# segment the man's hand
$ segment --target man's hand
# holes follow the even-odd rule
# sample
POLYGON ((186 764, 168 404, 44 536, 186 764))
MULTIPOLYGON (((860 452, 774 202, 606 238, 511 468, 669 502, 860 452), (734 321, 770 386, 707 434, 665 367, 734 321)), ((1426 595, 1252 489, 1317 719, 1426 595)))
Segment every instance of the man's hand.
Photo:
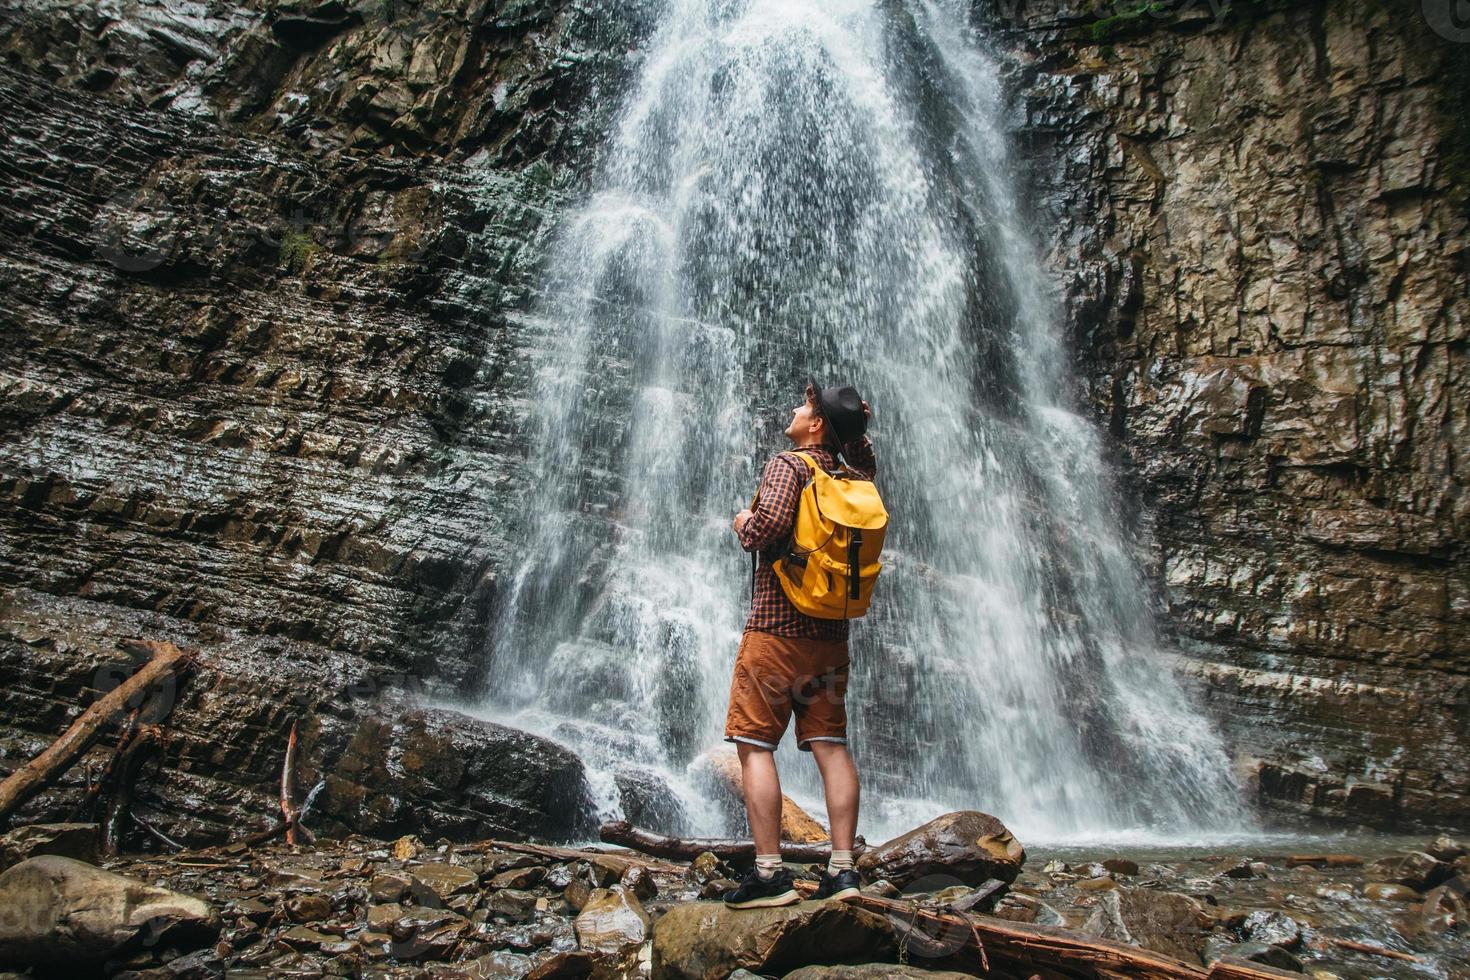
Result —
POLYGON ((732 524, 733 529, 738 535, 746 523, 754 516, 752 511, 748 508, 740 511, 735 517, 732 524))

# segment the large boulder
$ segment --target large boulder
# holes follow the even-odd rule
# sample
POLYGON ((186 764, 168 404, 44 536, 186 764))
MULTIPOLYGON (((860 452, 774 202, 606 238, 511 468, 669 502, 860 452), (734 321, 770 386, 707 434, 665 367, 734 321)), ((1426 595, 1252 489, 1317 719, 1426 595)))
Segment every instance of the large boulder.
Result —
POLYGON ((219 934, 221 921, 209 903, 63 857, 42 855, 22 862, 0 875, 0 963, 39 966, 52 970, 88 968, 139 945, 188 950, 210 945, 219 934))
POLYGON ((1198 901, 1188 896, 1142 888, 1120 888, 1103 893, 1080 931, 1091 936, 1144 947, 1192 963, 1201 962, 1214 920, 1198 901))
POLYGON ((548 739, 451 710, 405 706, 397 712, 390 702, 360 715, 338 759, 322 773, 323 787, 313 811, 312 827, 329 832, 355 832, 386 838, 412 833, 463 840, 491 837, 522 838, 530 834, 552 839, 570 839, 591 832, 591 812, 583 765, 573 752, 548 739))
POLYGON ((992 878, 1011 883, 1016 879, 1025 861, 1025 852, 1021 845, 997 818, 978 811, 956 811, 937 818, 901 836, 866 851, 857 862, 858 871, 869 878, 888 880, 901 888, 927 877, 950 878, 960 883, 977 886, 992 878))
POLYGON ((724 980, 734 971, 742 968, 761 975, 781 974, 804 965, 859 964, 892 959, 898 950, 895 930, 885 917, 844 902, 804 902, 782 908, 733 910, 718 902, 696 902, 673 907, 654 923, 652 974, 662 980, 724 980))

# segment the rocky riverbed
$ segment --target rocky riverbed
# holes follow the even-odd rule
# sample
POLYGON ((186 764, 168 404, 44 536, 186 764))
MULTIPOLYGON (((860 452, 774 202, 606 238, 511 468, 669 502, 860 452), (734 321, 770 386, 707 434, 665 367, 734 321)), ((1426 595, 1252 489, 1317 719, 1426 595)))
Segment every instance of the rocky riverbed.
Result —
MULTIPOLYGON (((742 871, 706 852, 692 861, 669 861, 605 847, 549 848, 506 842, 451 843, 408 836, 391 842, 355 836, 305 846, 275 843, 253 848, 241 844, 162 855, 128 855, 95 866, 93 827, 22 826, 4 838, 0 900, 0 957, 38 977, 94 975, 151 978, 326 976, 468 978, 562 977, 821 978, 1010 975, 1001 959, 986 974, 965 933, 919 924, 897 912, 808 900, 786 909, 732 912, 718 900, 742 871)), ((988 909, 993 916, 1152 949, 1195 965, 1233 956, 1322 979, 1470 977, 1464 927, 1470 856, 1457 841, 1444 838, 1387 853, 1287 853, 1286 848, 1185 853, 1068 850, 1065 857, 1032 856, 1023 866, 956 864, 867 862, 892 877, 867 885, 868 894, 940 908, 988 909)), ((802 877, 815 879, 815 866, 792 866, 802 877)))

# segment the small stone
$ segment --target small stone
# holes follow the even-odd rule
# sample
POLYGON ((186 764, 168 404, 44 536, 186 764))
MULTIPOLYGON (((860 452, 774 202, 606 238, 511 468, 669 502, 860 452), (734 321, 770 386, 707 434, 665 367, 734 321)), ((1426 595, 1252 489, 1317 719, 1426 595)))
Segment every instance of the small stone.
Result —
POLYGON ((637 947, 648 937, 651 924, 650 918, 635 895, 619 886, 609 889, 600 889, 593 893, 574 921, 579 947, 592 953, 618 957, 625 956, 630 947, 637 947))
POLYGON ((712 852, 706 851, 700 853, 690 864, 688 870, 689 877, 697 884, 704 884, 716 878, 723 877, 723 867, 717 856, 712 852))
POLYGON ((443 863, 435 862, 421 865, 413 869, 412 875, 431 889, 440 900, 447 900, 450 896, 476 890, 479 882, 479 876, 465 867, 443 863))
POLYGON ((423 844, 416 836, 406 835, 393 842, 392 853, 395 859, 402 861, 412 860, 420 856, 424 850, 423 844))
POLYGON ((1066 863, 1057 859, 1053 859, 1045 864, 1042 869, 1043 873, 1050 875, 1068 873, 1068 867, 1066 863))
POLYGON ((302 894, 286 899, 285 906, 287 915, 295 923, 310 923, 328 919, 332 913, 332 904, 325 896, 318 894, 302 894))
POLYGON ((1206 966, 1212 966, 1220 960, 1228 957, 1261 964, 1279 969, 1302 973, 1304 968, 1301 959, 1292 953, 1281 947, 1261 942, 1225 943, 1216 944, 1212 936, 1212 941, 1207 945, 1204 960, 1206 966))
POLYGON ((1467 853, 1466 847, 1456 840, 1446 835, 1441 835, 1426 849, 1426 853, 1437 860, 1446 863, 1453 863, 1467 853))
POLYGON ((710 900, 722 898, 726 894, 733 891, 739 887, 739 883, 731 879, 717 878, 703 884, 699 894, 701 899, 710 900))
POLYGON ((293 927, 281 934, 280 940, 296 949, 318 949, 324 944, 335 942, 338 937, 316 931, 303 925, 293 927))
POLYGON ((1116 875, 1137 876, 1140 870, 1137 862, 1124 858, 1113 858, 1102 861, 1103 868, 1116 875))
POLYGON ((1421 893, 1405 885, 1393 882, 1370 882, 1363 886, 1363 896, 1376 901, 1395 902, 1413 902, 1421 899, 1421 893))
POLYGON ((658 890, 657 885, 648 869, 643 867, 633 867, 625 871, 620 882, 623 888, 636 896, 639 900, 645 900, 655 897, 658 890))
POLYGON ((405 907, 397 903, 386 903, 370 906, 367 911, 366 916, 367 927, 370 931, 382 933, 388 932, 392 924, 402 916, 405 907))
POLYGON ((528 867, 508 870, 495 875, 488 883, 488 887, 497 889, 501 888, 526 889, 533 887, 546 879, 547 873, 545 868, 537 866, 528 867))
POLYGON ((589 882, 581 877, 576 877, 563 891, 563 898, 575 909, 580 911, 592 893, 593 889, 589 882))
POLYGON ((1257 874, 1253 863, 1245 859, 1235 861, 1229 861, 1217 867, 1216 872, 1219 876, 1237 879, 1249 879, 1263 876, 1257 874))
POLYGON ((493 915, 502 917, 511 922, 524 922, 534 915, 537 896, 528 892, 512 889, 501 889, 489 894, 484 905, 493 915))
POLYGON ((1282 912, 1261 910, 1253 912, 1246 916, 1241 927, 1242 934, 1250 941, 1263 943, 1288 949, 1297 949, 1302 943, 1301 924, 1291 917, 1282 912))
POLYGON ((1091 892, 1115 890, 1119 887, 1118 883, 1110 877, 1097 877, 1078 881, 1075 886, 1078 890, 1091 892))
POLYGON ((411 878, 406 872, 392 871, 385 871, 374 876, 369 882, 368 889, 372 901, 376 903, 398 903, 408 894, 411 885, 411 878))

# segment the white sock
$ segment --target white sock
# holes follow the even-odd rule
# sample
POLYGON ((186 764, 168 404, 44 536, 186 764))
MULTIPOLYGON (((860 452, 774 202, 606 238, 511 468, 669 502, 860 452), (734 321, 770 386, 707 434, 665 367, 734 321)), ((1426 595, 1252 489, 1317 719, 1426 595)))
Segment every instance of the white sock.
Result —
POLYGON ((780 869, 782 862, 780 854, 756 854, 756 869, 761 879, 770 879, 780 869))
POLYGON ((839 850, 833 849, 831 853, 827 869, 828 875, 833 875, 845 870, 851 870, 854 864, 851 850, 839 850))

